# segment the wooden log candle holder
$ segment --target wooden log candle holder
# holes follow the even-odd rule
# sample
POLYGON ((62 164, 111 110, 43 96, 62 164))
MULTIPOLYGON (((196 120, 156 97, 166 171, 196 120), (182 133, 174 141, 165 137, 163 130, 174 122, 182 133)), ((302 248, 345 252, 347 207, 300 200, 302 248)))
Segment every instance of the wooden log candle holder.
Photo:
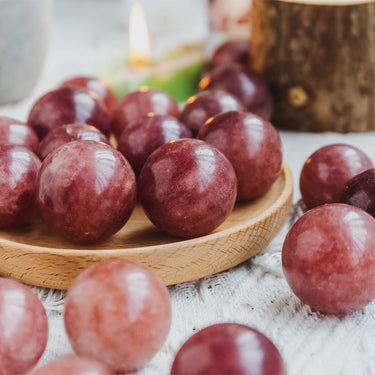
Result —
POLYGON ((269 83, 275 96, 274 124, 285 128, 315 131, 360 132, 375 130, 375 0, 253 0, 251 46, 252 68, 261 73, 269 83))

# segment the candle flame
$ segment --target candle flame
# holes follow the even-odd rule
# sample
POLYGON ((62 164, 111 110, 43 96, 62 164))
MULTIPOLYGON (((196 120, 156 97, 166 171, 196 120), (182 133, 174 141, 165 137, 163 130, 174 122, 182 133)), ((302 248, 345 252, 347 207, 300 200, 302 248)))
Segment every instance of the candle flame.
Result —
POLYGON ((149 35, 147 26, 146 19, 143 8, 141 4, 137 2, 135 2, 132 7, 130 12, 129 31, 129 39, 130 61, 131 64, 148 63, 150 56, 150 46, 149 35))

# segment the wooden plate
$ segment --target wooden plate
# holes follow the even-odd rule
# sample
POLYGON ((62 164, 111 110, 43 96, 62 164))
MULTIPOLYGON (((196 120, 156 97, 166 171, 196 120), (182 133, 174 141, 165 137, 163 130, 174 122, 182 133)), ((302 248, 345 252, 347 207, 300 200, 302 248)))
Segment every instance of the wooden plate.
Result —
POLYGON ((148 220, 141 207, 137 206, 131 218, 121 231, 107 241, 88 247, 73 244, 54 235, 38 217, 30 224, 17 229, 0 231, 0 274, 28 284, 59 289, 68 289, 75 277, 88 267, 98 262, 114 258, 127 259, 141 263, 153 269, 167 285, 193 280, 225 270, 246 260, 264 248, 278 232, 288 216, 291 207, 293 190, 293 181, 291 172, 288 166, 284 165, 282 173, 267 194, 251 203, 237 204, 232 213, 220 227, 211 234, 193 239, 181 240, 159 232, 148 220))

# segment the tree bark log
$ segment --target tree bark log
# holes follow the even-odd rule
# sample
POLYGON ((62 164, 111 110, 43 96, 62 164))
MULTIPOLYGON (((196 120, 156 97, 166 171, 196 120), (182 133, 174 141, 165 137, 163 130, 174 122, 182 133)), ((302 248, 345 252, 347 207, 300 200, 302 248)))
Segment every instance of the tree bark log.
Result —
POLYGON ((252 17, 251 52, 252 68, 261 73, 269 83, 275 97, 274 124, 285 128, 318 131, 361 132, 375 129, 375 0, 326 1, 290 0, 253 0, 252 17))

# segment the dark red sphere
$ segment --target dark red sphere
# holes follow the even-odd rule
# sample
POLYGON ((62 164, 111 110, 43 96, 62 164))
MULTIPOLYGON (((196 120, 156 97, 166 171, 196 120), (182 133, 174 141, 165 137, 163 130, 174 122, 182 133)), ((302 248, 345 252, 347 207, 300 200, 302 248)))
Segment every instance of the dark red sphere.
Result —
POLYGON ((344 204, 326 204, 310 210, 300 217, 290 230, 285 239, 282 251, 282 262, 285 276, 291 288, 298 298, 308 305, 317 310, 328 313, 336 314, 349 313, 357 310, 375 299, 375 219, 364 211, 356 207, 344 204))
POLYGON ((108 138, 95 127, 90 125, 82 124, 67 124, 69 125, 64 125, 57 128, 48 133, 46 137, 40 142, 38 150, 38 156, 43 160, 51 152, 64 144, 77 140, 90 140, 110 144, 108 138))
POLYGON ((112 116, 117 103, 117 100, 114 93, 110 87, 107 81, 104 80, 104 79, 92 77, 86 77, 80 76, 82 77, 75 77, 66 81, 62 83, 61 87, 71 86, 82 87, 90 91, 95 93, 105 106, 110 116, 112 116))
POLYGON ((184 108, 181 113, 180 117, 180 121, 187 125, 193 132, 197 133, 203 124, 210 118, 220 113, 232 110, 245 110, 244 106, 240 102, 240 101, 230 94, 224 91, 216 90, 205 90, 189 98, 186 103, 184 108))
POLYGON ((36 201, 35 192, 37 177, 41 164, 39 158, 29 149, 22 146, 7 144, 0 144, 0 228, 6 228, 16 226, 26 222, 36 213, 36 201))
POLYGON ((237 63, 244 67, 248 68, 250 65, 250 53, 249 55, 250 45, 248 39, 231 39, 218 46, 214 51, 210 60, 209 65, 212 69, 213 68, 220 65, 231 63, 237 63))
POLYGON ((82 88, 69 86, 60 88, 49 92, 40 98, 34 105, 29 114, 28 123, 36 132, 40 139, 44 138, 50 131, 62 125, 74 123, 80 123, 92 125, 96 127, 108 137, 111 132, 109 115, 102 102, 98 100, 96 96, 92 95, 88 90, 82 88))
POLYGON ((163 145, 153 152, 146 161, 139 177, 138 183, 140 200, 147 215, 157 228, 174 236, 189 238, 208 234, 220 225, 231 212, 235 202, 237 187, 235 173, 231 164, 221 152, 210 144, 196 139, 180 139, 163 145))
POLYGON ((135 120, 136 124, 132 124, 123 131, 118 141, 118 149, 126 158, 132 166, 137 177, 138 176, 147 158, 154 150, 167 142, 181 138, 191 138, 192 134, 188 127, 173 117, 164 115, 148 115, 135 120))
POLYGON ((19 121, 12 118, 0 116, 0 143, 6 143, 19 145, 27 148, 36 153, 38 149, 39 140, 37 135, 31 127, 24 123, 19 121))
POLYGON ((213 145, 223 152, 232 164, 236 172, 238 188, 237 200, 242 201, 250 200, 260 196, 267 192, 279 175, 281 171, 282 163, 282 146, 280 137, 277 131, 271 123, 260 117, 248 112, 230 111, 218 115, 207 121, 201 128, 197 137, 213 145))
POLYGON ((178 118, 180 112, 176 101, 168 94, 162 91, 145 87, 143 87, 138 90, 128 94, 118 102, 114 115, 112 123, 112 129, 117 138, 120 136, 124 128, 128 126, 128 124, 141 117, 151 113, 159 115, 169 115, 178 118))
POLYGON ((300 176, 300 189, 303 201, 309 209, 323 204, 337 202, 339 198, 339 194, 349 180, 358 174, 373 167, 373 164, 366 154, 354 146, 343 144, 332 144, 321 148, 314 152, 306 161, 302 169, 300 176))
POLYGON ((53 230, 69 240, 79 243, 91 243, 106 239, 121 229, 128 220, 135 205, 136 199, 136 178, 130 165, 120 152, 106 144, 93 141, 74 141, 64 145, 49 154, 43 162, 38 178, 37 193, 37 200, 40 212, 44 220, 53 230))
POLYGON ((247 110, 260 116, 268 120, 272 117, 273 105, 273 98, 267 85, 263 78, 258 74, 247 70, 237 64, 224 64, 226 65, 221 65, 212 70, 209 74, 200 81, 199 86, 200 90, 213 89, 226 91, 236 97, 247 109, 247 110))
POLYGON ((171 375, 286 375, 286 373, 282 358, 276 346, 264 335, 255 329, 242 325, 234 323, 225 323, 211 326, 204 329, 196 333, 186 341, 177 354, 172 367, 171 375))

